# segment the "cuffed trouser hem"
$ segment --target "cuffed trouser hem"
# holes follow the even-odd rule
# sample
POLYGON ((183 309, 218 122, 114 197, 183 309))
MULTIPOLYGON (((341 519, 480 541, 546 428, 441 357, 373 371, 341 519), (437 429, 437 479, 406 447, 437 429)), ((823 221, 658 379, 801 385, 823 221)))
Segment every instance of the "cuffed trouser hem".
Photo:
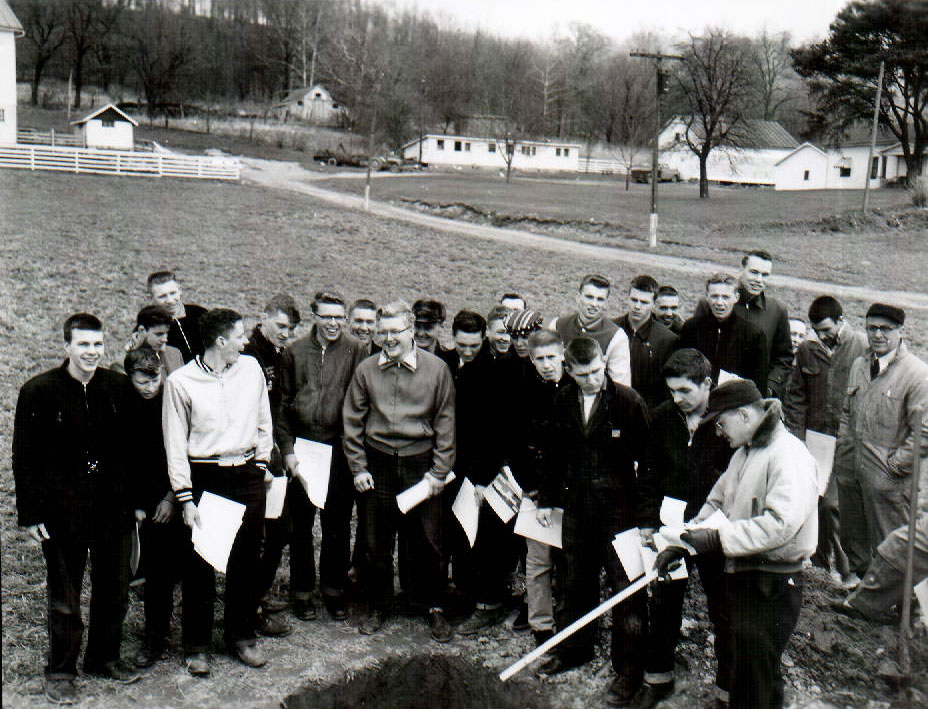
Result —
POLYGON ((644 681, 650 685, 661 685, 670 683, 674 681, 674 675, 673 670, 669 672, 654 673, 648 672, 644 672, 644 681))

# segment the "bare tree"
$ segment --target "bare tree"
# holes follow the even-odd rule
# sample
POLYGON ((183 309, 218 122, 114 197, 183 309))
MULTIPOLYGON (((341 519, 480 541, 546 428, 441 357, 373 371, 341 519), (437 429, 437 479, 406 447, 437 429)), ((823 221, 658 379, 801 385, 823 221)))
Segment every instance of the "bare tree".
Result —
POLYGON ((66 16, 65 7, 60 0, 20 0, 10 4, 23 25, 29 62, 32 68, 31 91, 31 105, 36 106, 39 101, 39 89, 44 72, 49 62, 60 50, 66 39, 66 16))
POLYGON ((542 134, 547 135, 552 134, 552 116, 556 109, 556 104, 566 90, 563 83, 562 60, 551 47, 542 47, 532 64, 532 73, 537 85, 537 90, 540 95, 541 111, 540 127, 542 134))
POLYGON ((767 120, 776 120, 782 107, 795 97, 792 80, 798 78, 793 70, 789 50, 790 37, 788 33, 769 34, 765 29, 752 43, 750 58, 755 73, 754 82, 756 87, 759 110, 758 117, 767 120))
POLYGON ((518 139, 514 137, 510 133, 504 136, 497 137, 495 141, 496 147, 496 151, 501 157, 505 165, 505 172, 506 182, 509 183, 511 179, 512 164, 515 156, 516 149, 519 143, 518 139))
POLYGON ((743 142, 745 135, 745 122, 754 88, 751 79, 751 66, 746 42, 721 29, 713 28, 702 37, 690 36, 689 42, 679 45, 679 52, 683 57, 678 75, 679 102, 685 111, 683 118, 686 127, 684 139, 690 150, 697 155, 700 167, 700 199, 709 197, 707 163, 710 154, 714 149, 736 148, 743 142))
POLYGON ((148 0, 143 9, 134 15, 128 34, 128 49, 130 60, 147 102, 147 111, 150 122, 174 88, 182 67, 190 60, 191 50, 184 22, 184 17, 175 13, 156 0, 148 0))

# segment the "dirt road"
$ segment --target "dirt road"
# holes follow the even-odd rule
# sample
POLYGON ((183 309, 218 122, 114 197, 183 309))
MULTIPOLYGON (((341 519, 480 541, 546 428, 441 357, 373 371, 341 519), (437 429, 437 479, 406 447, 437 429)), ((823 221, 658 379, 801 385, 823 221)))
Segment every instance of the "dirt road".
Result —
MULTIPOLYGON (((718 269, 718 264, 655 253, 589 244, 536 234, 520 230, 473 224, 429 215, 372 200, 368 210, 371 214, 416 224, 437 230, 512 245, 522 246, 603 261, 631 263, 640 266, 666 269, 696 275, 703 275, 718 269)), ((332 175, 309 172, 295 163, 249 158, 242 158, 242 178, 247 182, 273 188, 294 191, 350 209, 364 210, 364 201, 362 197, 331 191, 311 184, 323 177, 329 179, 332 175)), ((771 285, 813 293, 829 293, 840 299, 858 299, 862 301, 889 301, 910 309, 928 310, 928 293, 875 289, 837 284, 782 275, 775 275, 770 278, 771 285)), ((385 176, 376 179, 393 179, 385 176)))

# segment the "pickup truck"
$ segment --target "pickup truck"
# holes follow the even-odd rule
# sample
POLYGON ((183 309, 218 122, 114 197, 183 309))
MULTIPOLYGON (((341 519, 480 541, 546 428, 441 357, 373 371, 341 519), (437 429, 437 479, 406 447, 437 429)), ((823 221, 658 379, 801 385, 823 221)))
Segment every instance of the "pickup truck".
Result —
POLYGON ((365 153, 351 153, 341 150, 332 151, 327 149, 323 149, 316 152, 313 156, 314 161, 331 166, 348 166, 365 168, 369 166, 374 171, 388 170, 392 172, 399 172, 403 162, 395 156, 378 156, 370 157, 365 153))
MULTIPOLYGON (((658 172, 658 182, 679 182, 681 178, 679 171, 664 165, 660 165, 658 172)), ((631 169, 631 177, 637 183, 650 184, 651 180, 652 170, 650 166, 646 167, 636 167, 631 169)))

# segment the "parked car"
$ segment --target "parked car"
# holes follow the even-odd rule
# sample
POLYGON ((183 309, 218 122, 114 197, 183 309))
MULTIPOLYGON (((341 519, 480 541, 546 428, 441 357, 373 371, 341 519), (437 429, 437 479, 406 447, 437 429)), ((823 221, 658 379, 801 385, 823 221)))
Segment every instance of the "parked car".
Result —
POLYGON ((399 172, 403 162, 397 157, 390 155, 381 155, 370 157, 365 153, 350 153, 344 150, 334 150, 324 149, 316 152, 313 156, 313 160, 325 165, 334 166, 369 167, 374 171, 388 170, 392 172, 399 172))
MULTIPOLYGON (((678 170, 665 165, 660 165, 658 171, 658 182, 678 182, 682 179, 678 170)), ((650 184, 651 180, 652 170, 650 166, 644 167, 632 168, 631 175, 633 180, 637 183, 650 184)))

